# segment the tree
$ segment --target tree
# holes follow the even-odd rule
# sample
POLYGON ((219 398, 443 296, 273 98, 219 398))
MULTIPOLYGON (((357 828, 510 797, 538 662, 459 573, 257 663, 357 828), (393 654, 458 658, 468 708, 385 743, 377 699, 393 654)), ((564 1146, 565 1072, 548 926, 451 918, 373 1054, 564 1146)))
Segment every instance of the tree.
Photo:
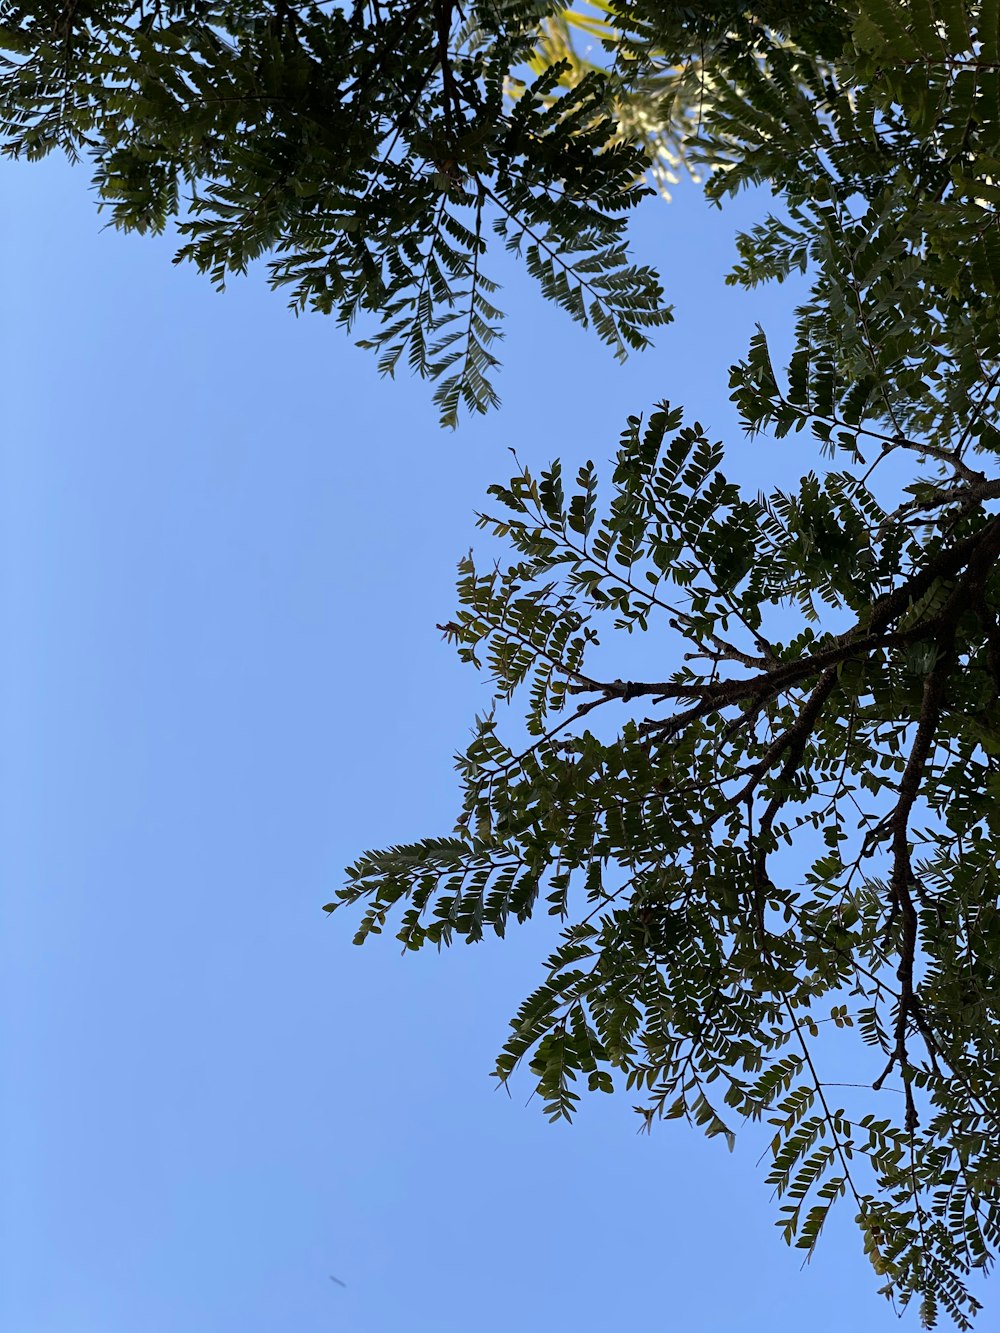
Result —
POLYGON ((785 1238, 811 1254, 832 1206, 846 1197, 885 1292, 905 1304, 916 1297, 927 1328, 943 1310, 964 1329, 979 1306, 965 1278, 990 1266, 1000 1235, 1000 533, 998 148, 1000 144, 1000 17, 997 5, 870 3, 857 15, 850 42, 834 57, 785 41, 737 44, 716 59, 696 153, 715 199, 753 182, 770 182, 784 206, 740 241, 733 281, 749 286, 800 270, 812 277, 787 371, 778 376, 762 332, 732 374, 733 395, 748 431, 806 432, 824 461, 793 492, 747 497, 720 472, 723 449, 671 404, 626 422, 607 499, 590 462, 564 487, 561 465, 491 488, 496 506, 479 522, 512 551, 497 567, 460 566, 459 613, 441 629, 494 684, 495 700, 458 763, 465 796, 452 834, 362 856, 329 910, 365 903, 358 941, 380 931, 398 906, 398 937, 407 948, 477 939, 543 909, 566 923, 543 982, 518 1011, 495 1071, 502 1083, 526 1060, 552 1118, 571 1115, 582 1078, 590 1090, 634 1089, 644 1124, 679 1116, 731 1140, 733 1115, 772 1123, 771 1168, 785 1238), (684 650, 680 668, 652 679, 592 666, 602 623, 613 638, 650 632, 684 650), (854 1045, 857 1088, 845 1093, 824 1079, 820 1021, 854 1045), (809 871, 791 881, 786 847, 809 855, 809 871), (514 696, 525 696, 524 725, 500 723, 514 696))
POLYGON ((457 616, 442 629, 493 681, 498 709, 526 694, 524 726, 491 709, 459 762, 465 799, 450 835, 362 856, 330 909, 365 903, 358 939, 380 932, 398 906, 398 936, 408 948, 503 931, 543 905, 566 924, 543 983, 518 1012, 495 1072, 505 1082, 526 1058, 553 1117, 572 1114, 581 1075, 592 1090, 636 1089, 644 1124, 680 1116, 728 1138, 732 1114, 773 1123, 772 1169, 785 1237, 810 1253, 836 1200, 848 1199, 886 1293, 968 1328, 977 1303, 965 1279, 990 1263, 1000 1235, 1000 573, 997 393, 1000 382, 1000 4, 954 0, 672 5, 621 0, 585 18, 608 41, 608 67, 589 67, 572 49, 573 25, 541 3, 322 6, 78 1, 30 10, 7 6, 2 114, 9 151, 32 157, 57 146, 94 157, 100 189, 121 226, 159 229, 182 207, 183 252, 217 279, 272 251, 272 280, 346 324, 370 310, 385 324, 372 338, 390 372, 404 351, 416 371, 436 377, 443 418, 488 406, 498 317, 481 271, 487 214, 552 297, 623 353, 666 318, 656 275, 627 259, 622 226, 647 160, 621 127, 703 171, 714 202, 755 183, 779 196, 773 215, 739 239, 733 281, 748 287, 801 271, 811 280, 788 366, 778 375, 761 332, 731 380, 746 429, 813 438, 818 462, 794 492, 747 497, 721 473, 722 448, 671 404, 626 422, 607 501, 589 462, 567 495, 560 465, 492 489, 499 509, 480 520, 512 553, 494 569, 462 562, 457 616), (672 674, 602 673, 597 646, 602 622, 627 661, 627 633, 671 634, 684 657, 672 674), (856 1053, 859 1088, 842 1099, 823 1078, 818 1023, 829 1022, 856 1053), (810 870, 794 879, 786 847, 809 853, 810 870))

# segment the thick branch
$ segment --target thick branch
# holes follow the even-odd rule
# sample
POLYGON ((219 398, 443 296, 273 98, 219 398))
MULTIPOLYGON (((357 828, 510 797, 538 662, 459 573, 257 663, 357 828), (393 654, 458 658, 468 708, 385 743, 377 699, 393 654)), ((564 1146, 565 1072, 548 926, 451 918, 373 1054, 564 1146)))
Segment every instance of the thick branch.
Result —
POLYGON ((696 706, 674 718, 648 724, 650 730, 662 727, 672 730, 706 714, 758 696, 769 696, 857 655, 883 646, 898 646, 931 636, 954 615, 956 597, 967 605, 973 586, 978 586, 1000 555, 1000 516, 993 517, 977 532, 941 550, 915 575, 874 603, 866 623, 859 620, 853 627, 837 636, 830 646, 818 652, 744 678, 732 678, 705 683, 612 681, 575 685, 571 692, 600 691, 609 700, 626 702, 649 695, 664 700, 693 700, 696 706), (942 614, 906 631, 892 631, 889 627, 939 579, 956 576, 966 567, 968 576, 962 587, 956 590, 942 614))

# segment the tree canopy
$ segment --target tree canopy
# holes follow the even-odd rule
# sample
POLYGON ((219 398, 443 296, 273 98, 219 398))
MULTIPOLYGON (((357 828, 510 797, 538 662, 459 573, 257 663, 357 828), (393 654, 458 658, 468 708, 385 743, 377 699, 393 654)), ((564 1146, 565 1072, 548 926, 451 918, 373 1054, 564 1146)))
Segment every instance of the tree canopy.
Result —
POLYGON ((366 904, 358 939, 381 930, 398 905, 397 935, 408 948, 478 937, 545 911, 566 923, 542 982, 517 1013, 495 1072, 505 1082, 526 1061, 551 1116, 571 1115, 581 1091, 633 1090, 644 1123, 679 1116, 728 1139, 741 1116, 773 1125, 770 1174, 785 1239, 811 1253, 837 1200, 847 1199, 884 1290, 934 1325, 941 1310, 965 1328, 978 1306, 965 1278, 990 1266, 1000 1233, 1000 874, 1000 533, 997 167, 1000 120, 997 6, 866 5, 839 54, 782 40, 737 43, 709 69, 702 121, 687 151, 704 165, 712 198, 764 182, 780 197, 774 214, 739 240, 732 281, 748 287, 800 271, 810 280, 787 368, 774 368, 763 332, 732 372, 732 393, 747 431, 812 436, 818 458, 796 490, 747 496, 723 474, 723 448, 671 403, 627 420, 609 480, 590 462, 564 483, 561 465, 491 488, 494 504, 479 521, 512 552, 494 568, 462 562, 458 612, 443 630, 492 681, 496 698, 458 762, 465 798, 451 834, 361 857, 332 907, 366 904), (633 674, 602 675, 600 637, 674 639, 673 673, 633 674), (856 1070, 851 1091, 827 1082, 819 1023, 840 1030, 833 1059, 856 1070))
POLYGON ((732 282, 748 288, 801 272, 808 284, 787 366, 775 368, 763 331, 732 371, 731 391, 746 430, 813 441, 816 465, 793 490, 748 495, 723 474, 723 447, 673 403, 627 418, 610 479, 589 461, 565 482, 561 464, 496 485, 480 522, 510 553, 494 565, 461 564, 458 612, 441 629, 490 680, 495 697, 457 763, 465 794, 454 830, 361 857, 329 910, 361 905, 360 941, 392 924, 407 949, 481 938, 546 911, 564 923, 541 984, 517 1013, 495 1071, 504 1083, 526 1061, 552 1117, 570 1116, 581 1092, 632 1089, 643 1125, 681 1116, 726 1139, 742 1116, 772 1125, 770 1174, 785 1238, 810 1254, 838 1200, 851 1209, 886 1295, 967 1329, 979 1305, 968 1276, 991 1265, 1000 1234, 1000 373, 1000 0, 874 0, 676 5, 620 0, 575 14, 524 0, 341 5, 63 2, 4 11, 1 112, 8 152, 35 157, 57 147, 92 159, 101 193, 120 226, 159 230, 177 216, 182 252, 220 281, 262 254, 297 305, 382 320, 369 340, 390 372, 399 358, 434 379, 444 420, 491 405, 499 313, 491 303, 486 222, 522 257, 544 292, 624 355, 668 317, 657 275, 628 257, 624 225, 650 165, 691 164, 716 203, 752 184, 774 192, 774 212, 738 239, 732 282), (678 666, 649 679, 635 635, 651 635, 678 666), (833 1047, 859 1085, 844 1093, 823 1074, 833 1047), (591 65, 573 50, 580 29, 602 39, 607 60, 591 65), (637 669, 604 674, 602 637, 637 669))
POLYGON ((55 149, 90 160, 100 200, 119 228, 158 232, 175 218, 183 241, 176 257, 193 262, 218 285, 266 255, 272 284, 288 289, 293 307, 332 313, 350 329, 360 314, 371 316, 367 340, 390 375, 401 360, 434 381, 442 420, 454 426, 461 406, 480 412, 498 403, 493 375, 502 316, 488 272, 488 234, 519 255, 544 292, 609 344, 619 358, 647 344, 650 330, 671 317, 656 273, 630 259, 625 232, 629 211, 647 192, 644 148, 630 136, 639 131, 657 155, 681 148, 704 94, 702 67, 724 69, 777 41, 789 23, 813 44, 836 44, 837 10, 824 0, 803 9, 780 0, 750 20, 732 3, 660 11, 656 5, 575 18, 611 47, 627 42, 627 66, 587 64, 572 51, 564 9, 546 0, 488 0, 467 10, 456 0, 292 4, 281 0, 55 0, 40 4, 7 3, 0 19, 0 130, 6 154, 35 159, 55 149))

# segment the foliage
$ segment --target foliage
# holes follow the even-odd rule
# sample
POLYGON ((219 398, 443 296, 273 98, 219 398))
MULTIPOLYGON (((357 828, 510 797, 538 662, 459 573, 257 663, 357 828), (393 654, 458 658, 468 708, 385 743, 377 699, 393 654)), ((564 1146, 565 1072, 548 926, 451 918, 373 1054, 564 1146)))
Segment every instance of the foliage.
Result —
POLYGON ((680 160, 715 75, 724 80, 735 54, 769 46, 789 29, 809 48, 836 47, 844 24, 829 0, 799 6, 773 0, 751 21, 731 2, 688 8, 621 5, 571 12, 549 0, 485 0, 466 11, 458 0, 354 0, 48 0, 32 5, 6 0, 0 7, 0 146, 10 156, 34 160, 56 149, 91 161, 100 200, 119 228, 160 233, 175 218, 183 241, 176 259, 192 261, 218 285, 266 256, 272 285, 288 288, 292 309, 332 313, 350 330, 360 315, 377 326, 362 342, 378 351, 381 372, 392 375, 400 362, 438 383, 435 396, 443 423, 455 426, 461 407, 481 413, 498 402, 494 381, 502 317, 484 261, 490 232, 521 258, 546 295, 599 335, 621 360, 671 317, 656 273, 630 259, 625 234, 629 211, 649 190, 642 180, 648 164, 660 186, 680 160), (574 50, 570 32, 583 33, 603 48, 601 58, 585 59, 574 50))
MULTIPOLYGON (((559 463, 491 489, 495 505, 479 522, 511 552, 495 566, 460 565, 459 610, 442 630, 492 682, 495 699, 457 763, 465 795, 451 835, 363 855, 329 909, 363 905, 358 942, 394 923, 406 948, 478 939, 545 911, 564 924, 541 983, 516 1014, 495 1071, 503 1083, 526 1061, 552 1118, 572 1115, 582 1092, 632 1089, 643 1124, 680 1116, 731 1142, 737 1118, 767 1122, 781 1234, 810 1255, 837 1200, 847 1199, 884 1290, 933 1327, 941 1312, 966 1329, 979 1305, 966 1279, 991 1265, 1000 1237, 1000 440, 1000 236, 1000 6, 993 0, 865 0, 854 7, 849 37, 825 9, 796 35, 729 12, 721 33, 709 5, 694 13, 713 39, 701 125, 686 151, 705 167, 710 198, 766 183, 781 206, 740 240, 732 281, 749 287, 799 271, 810 277, 787 368, 776 371, 762 331, 732 373, 732 393, 747 431, 812 438, 818 461, 795 490, 748 496, 722 473, 723 448, 669 403, 626 423, 608 491, 589 462, 568 486, 559 463), (828 1060, 854 1060, 849 1092, 823 1072, 828 1060), (672 640, 678 668, 649 673, 646 634, 660 662, 672 640)), ((670 58, 669 9, 633 6, 626 13, 635 60, 670 58)))
POLYGON ((460 404, 479 412, 498 401, 492 380, 501 314, 492 300, 497 286, 481 267, 489 228, 522 258, 546 295, 596 332, 620 357, 647 344, 649 330, 670 318, 655 273, 630 261, 623 236, 628 212, 645 193, 642 152, 619 136, 608 105, 608 74, 596 69, 556 95, 565 64, 546 66, 512 105, 503 92, 508 75, 529 56, 545 6, 532 0, 489 0, 470 27, 454 0, 367 6, 279 0, 51 0, 40 5, 6 4, 0 17, 0 120, 7 154, 35 159, 56 148, 92 159, 99 195, 120 228, 157 232, 177 215, 184 242, 177 258, 191 260, 218 285, 267 254, 273 284, 289 288, 293 308, 332 312, 349 329, 362 311, 376 315, 382 326, 368 339, 388 375, 404 357, 414 371, 437 380, 436 398, 444 423, 455 425, 460 404))
MULTIPOLYGON (((685 169, 697 181, 687 150, 691 127, 703 98, 702 57, 696 55, 672 65, 655 45, 646 49, 640 70, 632 60, 609 65, 605 54, 617 46, 616 16, 610 0, 593 0, 587 11, 568 9, 553 13, 542 21, 527 66, 537 76, 552 66, 561 65, 560 88, 574 87, 587 76, 597 73, 607 78, 618 138, 639 142, 649 163, 650 176, 661 194, 669 200, 671 187, 679 182, 678 170, 685 169)), ((519 96, 525 80, 515 77, 508 82, 513 96, 519 96)))

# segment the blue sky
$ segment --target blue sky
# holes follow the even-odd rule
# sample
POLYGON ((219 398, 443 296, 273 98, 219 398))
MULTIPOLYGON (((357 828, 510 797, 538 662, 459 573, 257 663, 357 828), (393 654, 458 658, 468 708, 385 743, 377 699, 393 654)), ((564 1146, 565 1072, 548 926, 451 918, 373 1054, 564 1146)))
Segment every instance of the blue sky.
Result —
POLYGON ((537 977, 546 926, 480 946, 402 958, 392 939, 353 949, 350 919, 322 915, 344 865, 368 847, 451 829, 456 789, 450 761, 486 695, 434 629, 453 610, 454 563, 475 538, 472 517, 490 480, 509 476, 509 445, 528 463, 610 458, 625 416, 668 395, 731 441, 731 471, 761 487, 802 471, 801 442, 744 442, 727 403, 727 371, 760 320, 779 333, 791 303, 786 292, 734 293, 721 285, 736 214, 711 213, 693 189, 643 209, 636 226, 641 257, 661 265, 678 320, 626 368, 502 264, 509 321, 501 413, 442 434, 425 384, 384 381, 329 319, 292 317, 257 275, 219 296, 194 271, 170 266, 171 244, 102 231, 84 173, 56 162, 2 168, 5 424, 0 450, 0 1021, 2 1025, 0 1327, 7 1333, 605 1333, 638 1327, 695 1333, 895 1328, 845 1213, 808 1269, 780 1242, 751 1139, 733 1154, 675 1123, 639 1138, 628 1094, 588 1101, 574 1126, 548 1126, 524 1078, 507 1099, 487 1077, 513 1009, 537 977))

